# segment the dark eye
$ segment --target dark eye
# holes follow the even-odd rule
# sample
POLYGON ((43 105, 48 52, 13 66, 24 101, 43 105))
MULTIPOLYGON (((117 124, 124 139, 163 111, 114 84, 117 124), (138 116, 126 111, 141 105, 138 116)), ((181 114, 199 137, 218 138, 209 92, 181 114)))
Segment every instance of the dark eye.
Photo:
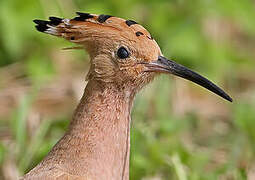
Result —
POLYGON ((129 57, 129 53, 127 49, 123 47, 120 47, 117 52, 117 56, 121 59, 124 59, 129 57))

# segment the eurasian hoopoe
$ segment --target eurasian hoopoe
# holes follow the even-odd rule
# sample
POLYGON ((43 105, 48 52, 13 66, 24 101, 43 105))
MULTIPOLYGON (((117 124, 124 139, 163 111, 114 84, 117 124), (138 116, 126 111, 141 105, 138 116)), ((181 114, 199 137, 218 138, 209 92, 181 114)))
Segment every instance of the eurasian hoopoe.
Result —
POLYGON ((158 45, 147 30, 133 20, 126 20, 108 15, 99 15, 77 12, 78 16, 72 19, 63 19, 55 17, 50 17, 49 21, 35 20, 37 30, 46 33, 56 36, 62 37, 70 41, 81 45, 86 49, 90 56, 91 60, 90 70, 87 76, 88 83, 83 96, 74 114, 68 130, 65 134, 44 159, 44 160, 23 177, 26 179, 71 179, 108 180, 129 179, 130 123, 130 114, 135 94, 158 74, 163 73, 167 73, 176 75, 194 82, 208 89, 229 101, 233 101, 225 92, 207 79, 183 66, 171 60, 166 59, 162 54, 158 45))

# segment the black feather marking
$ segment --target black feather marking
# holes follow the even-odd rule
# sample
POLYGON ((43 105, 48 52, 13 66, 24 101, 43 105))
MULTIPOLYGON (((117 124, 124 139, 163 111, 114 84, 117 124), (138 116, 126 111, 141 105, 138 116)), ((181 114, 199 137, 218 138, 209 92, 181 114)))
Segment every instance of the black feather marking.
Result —
POLYGON ((35 27, 38 31, 43 32, 44 32, 49 28, 47 26, 37 25, 35 27))
POLYGON ((138 23, 132 20, 126 20, 126 24, 129 26, 133 25, 134 24, 138 24, 138 23))
POLYGON ((77 15, 82 16, 89 16, 91 18, 94 16, 89 13, 77 12, 76 13, 77 15))
POLYGON ((151 36, 147 36, 147 38, 151 39, 149 40, 153 40, 155 39, 151 36))
POLYGON ((77 16, 78 14, 79 16, 74 18, 73 20, 80 21, 85 21, 87 19, 95 17, 94 16, 88 13, 86 13, 76 12, 77 16))
POLYGON ((63 19, 62 18, 54 17, 49 17, 50 22, 48 23, 51 25, 57 26, 58 24, 59 26, 60 22, 61 24, 63 19))
POLYGON ((135 33, 137 37, 141 35, 145 35, 141 32, 139 31, 135 33))
POLYGON ((104 23, 108 18, 113 17, 110 15, 106 15, 103 14, 99 15, 98 19, 97 19, 100 23, 104 23))
POLYGON ((36 19, 34 20, 33 21, 33 22, 39 25, 43 25, 41 24, 46 25, 50 22, 49 21, 41 20, 36 19))
POLYGON ((36 20, 38 19, 32 21, 38 25, 35 26, 38 31, 42 32, 46 31, 49 27, 47 26, 49 23, 49 21, 41 20, 36 20))

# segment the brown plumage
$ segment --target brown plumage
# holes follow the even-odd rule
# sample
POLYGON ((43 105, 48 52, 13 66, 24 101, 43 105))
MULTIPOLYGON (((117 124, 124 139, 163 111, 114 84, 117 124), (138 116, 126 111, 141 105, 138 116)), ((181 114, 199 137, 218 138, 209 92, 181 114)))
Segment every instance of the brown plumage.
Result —
POLYGON ((164 58, 158 45, 147 30, 133 20, 125 20, 120 18, 107 15, 97 15, 85 13, 76 13, 79 15, 73 19, 63 19, 50 16, 49 21, 35 20, 37 30, 46 33, 65 38, 70 41, 79 44, 85 48, 89 54, 91 59, 90 71, 87 76, 88 83, 83 96, 74 114, 69 128, 65 134, 42 161, 33 169, 22 178, 27 179, 68 179, 101 180, 125 180, 129 179, 130 121, 130 114, 134 98, 137 91, 153 80, 154 76, 160 73, 170 73, 192 81, 208 89, 230 101, 233 101, 227 94, 211 82, 198 74, 170 60, 164 58))

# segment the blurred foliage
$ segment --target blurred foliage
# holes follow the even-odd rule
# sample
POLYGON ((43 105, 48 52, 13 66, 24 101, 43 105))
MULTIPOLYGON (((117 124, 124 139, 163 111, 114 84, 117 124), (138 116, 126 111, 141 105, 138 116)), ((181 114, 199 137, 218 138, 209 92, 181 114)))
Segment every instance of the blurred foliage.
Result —
POLYGON ((28 171, 42 159, 65 131, 75 105, 76 85, 70 90, 70 86, 64 84, 83 78, 79 86, 84 86, 84 71, 87 71, 88 57, 84 51, 64 52, 59 49, 71 45, 63 40, 36 32, 32 20, 39 18, 45 19, 49 16, 71 17, 75 16, 74 12, 79 11, 100 14, 109 14, 127 19, 134 19, 146 27, 157 41, 166 57, 171 57, 177 61, 205 75, 222 86, 233 96, 235 102, 231 104, 192 84, 179 79, 172 80, 165 76, 157 78, 153 84, 146 88, 137 97, 132 115, 133 119, 131 134, 131 179, 178 179, 182 180, 215 179, 255 179, 255 52, 255 2, 251 0, 234 1, 230 0, 169 0, 124 0, 94 1, 82 0, 42 0, 38 1, 26 0, 0 0, 0 7, 0 145, 0 179, 14 179, 28 171), (45 96, 58 99, 52 104, 44 100, 45 96), (60 104, 66 104, 65 110, 54 109, 60 104), (71 80, 64 77, 68 75, 72 76, 71 80), (62 90, 54 94, 57 88, 62 90))

